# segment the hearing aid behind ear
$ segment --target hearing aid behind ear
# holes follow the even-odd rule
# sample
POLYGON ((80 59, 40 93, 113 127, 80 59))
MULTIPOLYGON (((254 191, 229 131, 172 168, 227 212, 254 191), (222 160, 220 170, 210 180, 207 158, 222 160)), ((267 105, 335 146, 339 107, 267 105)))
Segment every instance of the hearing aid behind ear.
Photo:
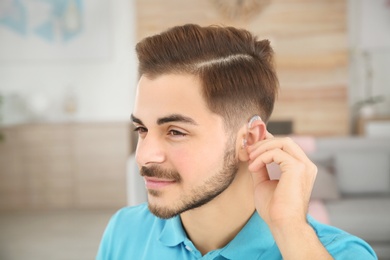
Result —
POLYGON ((243 147, 244 149, 247 145, 247 141, 249 134, 249 130, 251 129, 254 122, 260 120, 260 121, 262 120, 260 116, 259 115, 256 115, 252 116, 248 122, 247 126, 247 130, 245 139, 243 139, 243 147))

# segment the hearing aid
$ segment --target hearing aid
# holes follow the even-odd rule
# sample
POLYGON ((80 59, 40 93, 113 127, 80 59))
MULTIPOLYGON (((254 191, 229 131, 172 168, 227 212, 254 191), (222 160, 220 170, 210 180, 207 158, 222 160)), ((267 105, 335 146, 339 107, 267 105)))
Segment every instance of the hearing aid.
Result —
POLYGON ((259 115, 255 115, 251 117, 247 124, 247 129, 246 136, 243 140, 243 142, 242 146, 244 149, 247 145, 247 141, 249 136, 249 130, 251 129, 254 122, 260 120, 260 121, 262 120, 260 116, 259 115))

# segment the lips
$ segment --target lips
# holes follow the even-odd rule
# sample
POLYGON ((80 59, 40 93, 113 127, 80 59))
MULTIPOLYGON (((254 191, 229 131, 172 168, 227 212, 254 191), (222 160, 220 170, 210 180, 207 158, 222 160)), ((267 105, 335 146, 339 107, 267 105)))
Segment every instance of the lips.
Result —
POLYGON ((147 189, 160 189, 170 185, 174 184, 176 181, 168 179, 164 179, 152 177, 144 177, 145 184, 147 189))

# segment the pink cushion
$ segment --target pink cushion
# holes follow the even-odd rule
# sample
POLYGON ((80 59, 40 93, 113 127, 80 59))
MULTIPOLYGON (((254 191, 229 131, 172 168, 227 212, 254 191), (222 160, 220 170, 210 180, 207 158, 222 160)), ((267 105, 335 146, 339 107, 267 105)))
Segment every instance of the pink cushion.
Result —
POLYGON ((305 153, 311 153, 315 151, 316 151, 316 142, 314 137, 310 136, 290 136, 292 140, 296 142, 301 148, 305 153))
POLYGON ((324 204, 321 200, 311 200, 309 204, 309 206, 308 213, 315 219, 320 222, 324 224, 330 224, 329 215, 327 210, 324 204))

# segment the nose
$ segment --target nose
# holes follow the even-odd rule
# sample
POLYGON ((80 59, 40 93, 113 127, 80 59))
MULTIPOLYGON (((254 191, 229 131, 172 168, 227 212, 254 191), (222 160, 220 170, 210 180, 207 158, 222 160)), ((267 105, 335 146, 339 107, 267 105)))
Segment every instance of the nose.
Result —
POLYGON ((137 164, 140 166, 147 166, 153 164, 159 164, 164 162, 166 158, 164 147, 164 146, 161 140, 156 136, 154 136, 149 133, 148 134, 145 138, 139 138, 137 145, 135 157, 136 157, 137 164))

